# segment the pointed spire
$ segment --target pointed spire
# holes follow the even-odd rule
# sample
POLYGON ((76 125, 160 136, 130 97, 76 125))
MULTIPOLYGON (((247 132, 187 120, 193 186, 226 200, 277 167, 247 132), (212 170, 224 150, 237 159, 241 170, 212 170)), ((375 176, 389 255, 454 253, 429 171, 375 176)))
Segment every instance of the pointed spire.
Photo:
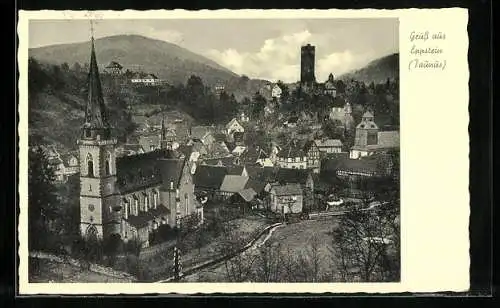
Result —
POLYGON ((88 78, 88 93, 87 104, 85 114, 85 122, 84 127, 93 130, 108 129, 109 125, 107 117, 107 112, 103 97, 102 89, 95 51, 93 31, 93 25, 91 21, 91 53, 88 78))

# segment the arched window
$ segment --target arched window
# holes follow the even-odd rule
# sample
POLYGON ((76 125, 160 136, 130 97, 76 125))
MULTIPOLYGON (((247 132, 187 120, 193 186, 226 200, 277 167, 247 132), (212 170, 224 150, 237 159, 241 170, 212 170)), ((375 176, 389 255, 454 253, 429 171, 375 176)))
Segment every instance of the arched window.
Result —
POLYGON ((111 175, 112 170, 111 165, 111 153, 107 152, 106 154, 105 161, 105 174, 106 176, 111 175))
POLYGON ((153 191, 153 206, 156 210, 157 207, 158 201, 158 193, 157 191, 153 191))
POLYGON ((90 225, 89 225, 86 231, 86 235, 88 240, 92 241, 96 241, 98 236, 98 232, 96 227, 94 227, 96 226, 92 224, 90 225))
POLYGON ((188 195, 187 192, 184 196, 185 200, 185 215, 189 214, 188 213, 188 209, 189 203, 188 195))
POLYGON ((89 177, 94 177, 94 164, 92 155, 89 152, 87 155, 86 161, 87 159, 87 173, 89 177))
POLYGON ((137 215, 138 215, 139 207, 139 201, 137 197, 137 196, 134 195, 134 214, 137 215))
POLYGON ((144 209, 147 211, 150 207, 149 197, 146 193, 144 196, 144 209))

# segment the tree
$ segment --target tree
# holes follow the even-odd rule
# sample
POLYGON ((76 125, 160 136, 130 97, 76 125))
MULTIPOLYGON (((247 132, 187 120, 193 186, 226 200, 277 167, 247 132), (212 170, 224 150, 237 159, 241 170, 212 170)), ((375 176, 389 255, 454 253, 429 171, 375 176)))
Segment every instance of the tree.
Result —
POLYGON ((332 232, 333 236, 333 248, 340 263, 339 270, 344 281, 352 281, 353 277, 351 275, 353 271, 358 272, 361 280, 366 282, 375 281, 387 281, 395 276, 386 273, 399 273, 400 268, 397 262, 393 262, 388 264, 387 260, 400 258, 394 256, 394 250, 399 249, 398 238, 395 234, 396 211, 386 211, 382 209, 378 209, 373 211, 362 211, 354 209, 341 217, 338 227, 332 232))
POLYGON ((263 112, 265 107, 267 104, 267 100, 258 92, 256 92, 252 99, 251 112, 253 118, 260 118, 263 112))
POLYGON ((342 135, 343 129, 343 123, 338 120, 325 120, 322 126, 322 129, 324 133, 328 138, 337 139, 343 139, 343 133, 342 135))
POLYGON ((29 153, 28 188, 28 224, 29 250, 48 248, 47 245, 51 237, 50 225, 58 216, 56 190, 53 184, 55 178, 53 169, 44 151, 41 147, 31 147, 29 153))
POLYGON ((256 275, 255 280, 258 282, 278 282, 282 280, 282 273, 283 269, 281 265, 282 260, 281 243, 273 244, 265 243, 260 249, 259 254, 256 261, 256 275))

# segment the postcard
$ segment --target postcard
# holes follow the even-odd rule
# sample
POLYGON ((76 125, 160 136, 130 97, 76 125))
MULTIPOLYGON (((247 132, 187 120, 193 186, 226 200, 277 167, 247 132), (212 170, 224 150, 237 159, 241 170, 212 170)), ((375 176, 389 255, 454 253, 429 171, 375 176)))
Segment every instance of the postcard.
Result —
POLYGON ((467 291, 469 287, 468 41, 466 8, 441 9, 363 10, 37 11, 20 11, 18 24, 19 106, 19 257, 18 272, 19 294, 172 294, 249 293, 375 293, 467 291))

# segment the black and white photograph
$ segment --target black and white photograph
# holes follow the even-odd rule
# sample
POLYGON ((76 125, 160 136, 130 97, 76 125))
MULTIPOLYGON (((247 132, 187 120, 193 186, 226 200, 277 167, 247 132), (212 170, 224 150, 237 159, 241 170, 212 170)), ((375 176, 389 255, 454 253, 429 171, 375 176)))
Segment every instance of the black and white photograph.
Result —
POLYGON ((401 282, 400 167, 400 101, 399 18, 252 19, 67 19, 29 20, 28 81, 28 274, 30 283, 167 283, 212 282, 308 283, 401 282))

